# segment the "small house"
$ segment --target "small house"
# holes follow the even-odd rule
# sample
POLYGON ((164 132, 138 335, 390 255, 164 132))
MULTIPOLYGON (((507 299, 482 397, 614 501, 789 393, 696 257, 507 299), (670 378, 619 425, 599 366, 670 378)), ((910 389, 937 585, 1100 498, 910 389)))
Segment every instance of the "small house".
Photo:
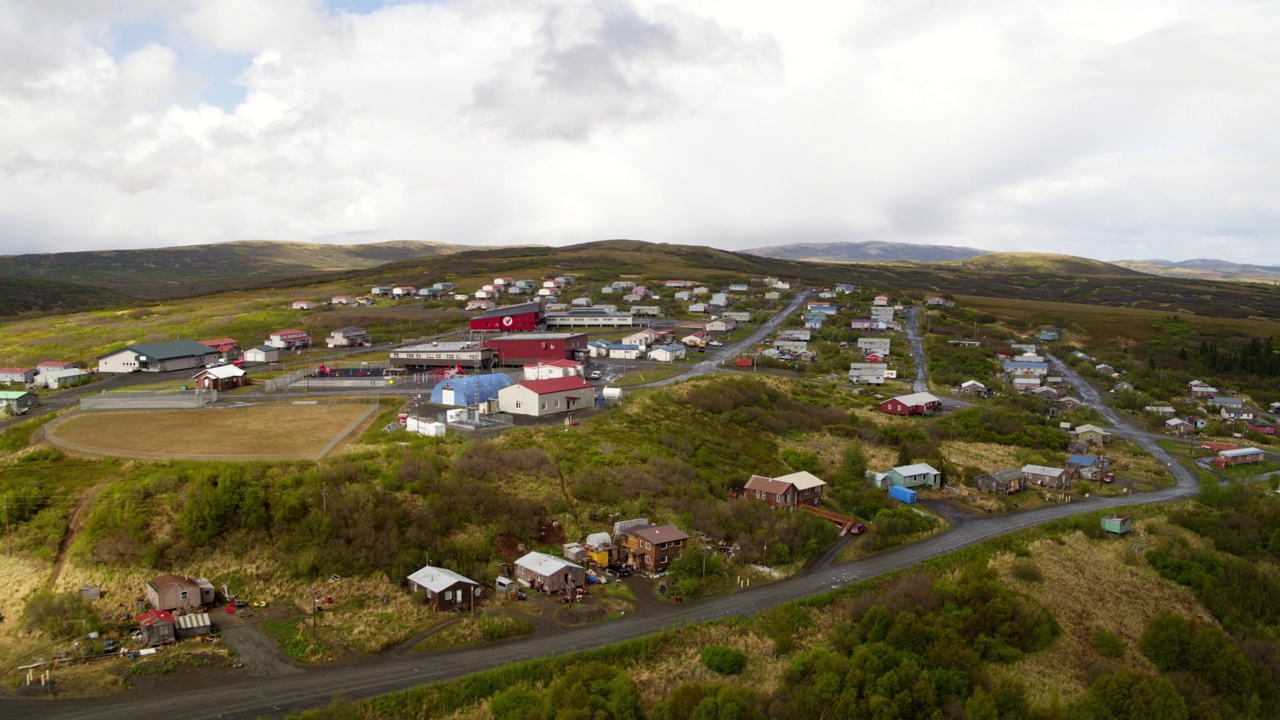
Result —
POLYGON ((520 583, 534 589, 552 593, 567 591, 585 584, 585 568, 563 559, 539 552, 531 552, 515 561, 515 576, 520 583))
POLYGON ((805 470, 775 478, 754 475, 748 480, 740 497, 749 500, 763 500, 774 509, 787 509, 794 510, 801 504, 816 506, 820 504, 825 485, 823 481, 805 470))
POLYGON ((872 473, 872 479, 875 485, 882 488, 899 487, 911 488, 922 487, 939 490, 942 486, 942 473, 924 462, 892 468, 881 473, 872 473))
POLYGON ((1102 445, 1110 442, 1112 437, 1112 433, 1104 428, 1098 427, 1091 424, 1077 426, 1072 432, 1075 438, 1091 445, 1102 445))
POLYGON ((334 329, 326 339, 327 348, 354 347, 371 346, 371 336, 364 328, 352 326, 334 329))
POLYGON ((286 329, 271 333, 264 344, 283 350, 298 350, 310 347, 311 341, 309 333, 305 330, 295 329, 286 329))
POLYGON ((1165 421, 1164 425, 1165 431, 1175 436, 1184 437, 1194 435, 1195 431, 1195 425, 1179 418, 1172 418, 1165 421))
POLYGON ((241 368, 230 364, 203 369, 192 377, 196 389, 222 391, 241 387, 247 384, 246 372, 241 368))
POLYGON ((648 359, 661 362, 672 362, 686 358, 686 346, 681 344, 673 343, 659 346, 648 352, 648 359))
POLYGON ((26 391, 0 391, 0 409, 4 409, 9 415, 25 415, 31 408, 39 406, 39 397, 34 393, 26 391))
POLYGON ((1070 485, 1070 477, 1065 469, 1034 465, 1026 465, 1021 470, 1027 484, 1032 484, 1047 488, 1060 490, 1067 489, 1070 485))
POLYGON ((206 579, 193 579, 172 574, 163 574, 146 583, 144 590, 147 601, 155 608, 163 611, 188 610, 214 603, 214 586, 206 579))
POLYGON ((331 297, 331 303, 334 305, 354 305, 356 301, 355 295, 336 295, 331 297))
POLYGON ((1264 459, 1264 452, 1256 448, 1247 447, 1219 451, 1213 462, 1214 466, 1220 469, 1239 465, 1261 463, 1264 459))
POLYGON ((316 307, 316 303, 311 301, 301 300, 293 301, 291 307, 295 310, 314 310, 316 307))
POLYGON ((0 384, 19 385, 26 385, 34 382, 37 370, 32 368, 4 367, 6 368, 0 368, 0 384))
POLYGON ((1084 479, 1096 481, 1101 479, 1109 469, 1109 462, 1103 457, 1081 454, 1074 454, 1069 456, 1067 464, 1067 473, 1084 479))
POLYGON ((270 345, 262 345, 247 349, 242 357, 245 362, 263 363, 274 362, 278 362, 279 353, 279 349, 270 345))
POLYGON ((1022 471, 1016 468, 1008 468, 981 474, 975 478, 975 486, 981 491, 993 493, 1011 494, 1019 492, 1025 489, 1026 481, 1022 471))
POLYGON ((421 593, 423 603, 440 612, 458 609, 472 609, 481 592, 481 586, 473 580, 447 569, 429 566, 425 566, 407 577, 410 592, 415 595, 421 593))
POLYGON ((982 383, 975 380, 968 380, 960 385, 959 390, 960 394, 967 396, 985 397, 988 395, 986 386, 982 383))
POLYGON ((921 392, 890 398, 880 403, 879 408, 882 413, 907 416, 919 414, 924 415, 933 413, 941 407, 941 400, 928 392, 921 392))

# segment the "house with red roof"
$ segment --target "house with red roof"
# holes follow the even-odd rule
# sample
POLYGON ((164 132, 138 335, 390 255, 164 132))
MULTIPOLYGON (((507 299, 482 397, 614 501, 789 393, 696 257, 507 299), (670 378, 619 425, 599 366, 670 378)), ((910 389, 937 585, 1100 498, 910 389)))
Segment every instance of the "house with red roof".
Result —
POLYGON ((154 609, 140 614, 137 618, 144 641, 147 645, 152 646, 176 642, 176 622, 174 617, 169 611, 154 609))
POLYGON ((595 387, 578 375, 564 377, 523 381, 498 390, 499 410, 505 413, 538 417, 592 408, 595 401, 595 387))

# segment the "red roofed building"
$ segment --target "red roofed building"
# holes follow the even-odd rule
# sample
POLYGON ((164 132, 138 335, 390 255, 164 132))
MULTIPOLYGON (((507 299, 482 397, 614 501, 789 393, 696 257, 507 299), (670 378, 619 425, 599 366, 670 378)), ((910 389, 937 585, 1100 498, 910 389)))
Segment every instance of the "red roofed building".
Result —
POLYGON ((37 371, 54 370, 61 370, 79 367, 74 363, 61 361, 42 361, 36 365, 37 371))
POLYGON ((583 333, 519 333, 485 340, 483 346, 495 350, 495 365, 522 367, 526 365, 562 360, 581 360, 587 356, 587 336, 583 333))
POLYGON ((499 408, 501 412, 537 417, 591 408, 595 401, 595 387, 579 376, 524 381, 498 390, 499 408))
POLYGON ((217 350, 224 359, 233 360, 237 358, 242 354, 239 349, 237 340, 229 338, 221 338, 197 341, 201 344, 217 350))
POLYGON ((540 300, 508 306, 493 308, 471 319, 469 329, 477 331, 528 332, 545 329, 545 316, 540 300))
POLYGON ((137 619, 145 641, 148 645, 152 646, 174 642, 176 638, 176 621, 172 614, 164 610, 153 609, 138 615, 137 619))

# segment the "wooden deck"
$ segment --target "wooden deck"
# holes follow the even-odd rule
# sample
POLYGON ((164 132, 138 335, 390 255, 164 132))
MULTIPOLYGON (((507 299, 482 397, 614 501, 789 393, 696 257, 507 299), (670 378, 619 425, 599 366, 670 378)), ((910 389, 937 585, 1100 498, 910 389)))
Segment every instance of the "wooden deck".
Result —
POLYGON ((816 516, 823 519, 833 522, 841 528, 839 534, 842 537, 851 531, 856 522, 854 518, 847 516, 822 508, 804 504, 798 506, 799 510, 816 516))

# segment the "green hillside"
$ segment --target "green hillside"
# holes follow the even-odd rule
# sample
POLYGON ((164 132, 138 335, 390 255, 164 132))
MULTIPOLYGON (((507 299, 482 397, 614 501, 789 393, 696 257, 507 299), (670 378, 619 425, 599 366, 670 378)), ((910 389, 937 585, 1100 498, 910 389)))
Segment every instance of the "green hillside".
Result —
POLYGON ((1065 275, 1109 275, 1138 276, 1142 274, 1138 271, 1099 261, 1067 255, 1046 253, 1025 253, 1005 252, 1003 253, 990 253, 964 259, 946 262, 941 264, 974 270, 1001 273, 1027 273, 1065 275))
MULTIPOLYGON (((99 287, 133 298, 156 299, 201 295, 224 290, 259 286, 270 280, 329 272, 359 270, 412 257, 435 256, 457 252, 462 246, 428 242, 395 242, 349 245, 272 241, 239 241, 226 243, 149 249, 0 256, 0 277, 55 280, 99 287)), ((28 309, 57 309, 62 306, 55 300, 31 294, 28 309)))

